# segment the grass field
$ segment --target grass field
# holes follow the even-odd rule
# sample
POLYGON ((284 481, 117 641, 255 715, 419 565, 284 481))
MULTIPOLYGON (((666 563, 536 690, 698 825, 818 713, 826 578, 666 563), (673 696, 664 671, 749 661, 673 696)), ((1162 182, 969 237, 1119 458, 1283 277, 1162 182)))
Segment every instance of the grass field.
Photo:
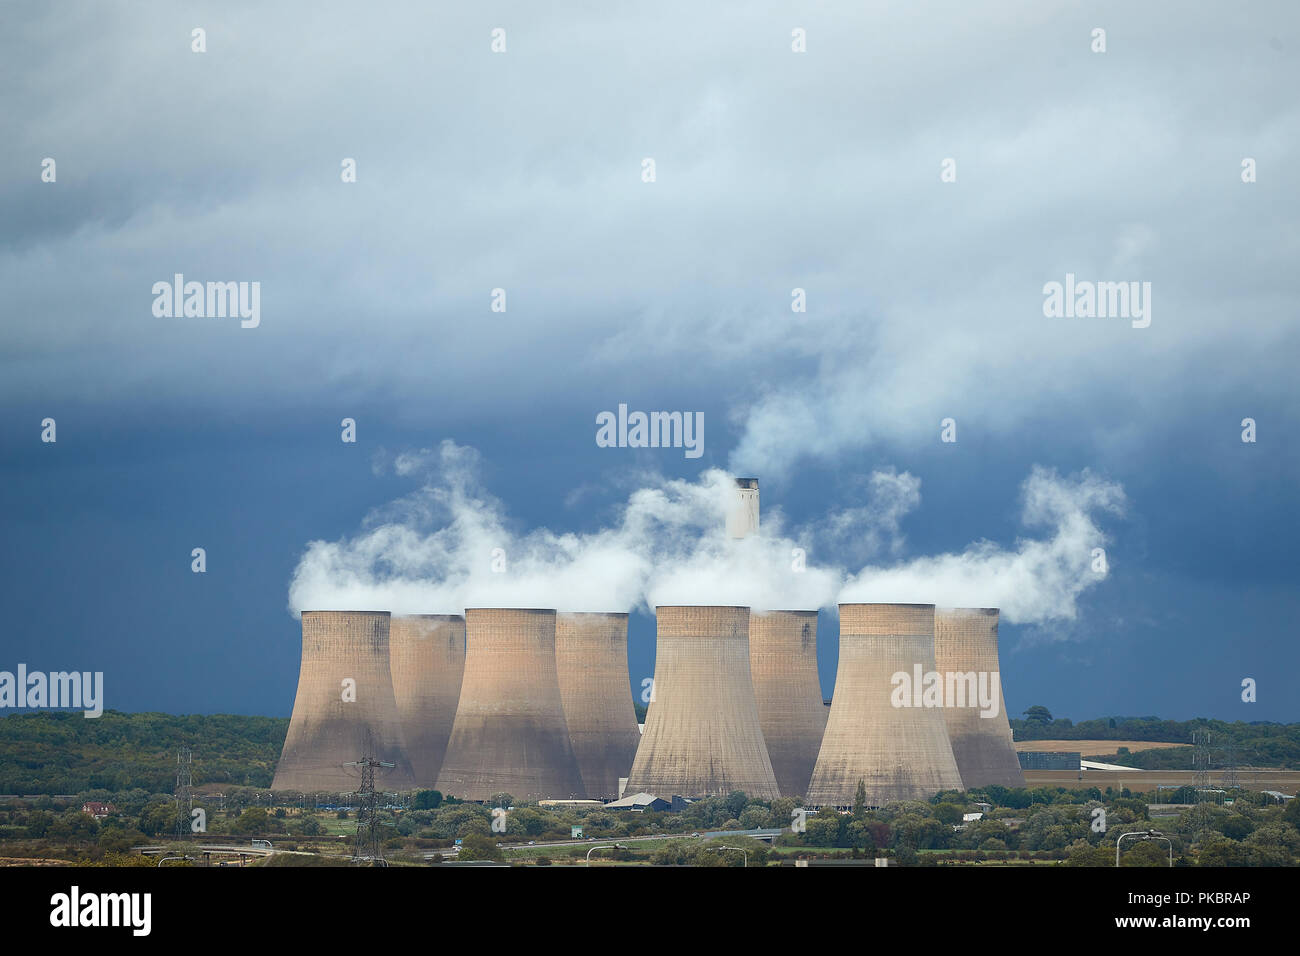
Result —
POLYGON ((1022 752, 1079 752, 1086 756, 1116 756, 1120 747, 1126 748, 1131 752, 1171 748, 1190 747, 1190 744, 1150 741, 1126 740, 1032 740, 1028 741, 1016 741, 1014 745, 1016 750, 1022 752))

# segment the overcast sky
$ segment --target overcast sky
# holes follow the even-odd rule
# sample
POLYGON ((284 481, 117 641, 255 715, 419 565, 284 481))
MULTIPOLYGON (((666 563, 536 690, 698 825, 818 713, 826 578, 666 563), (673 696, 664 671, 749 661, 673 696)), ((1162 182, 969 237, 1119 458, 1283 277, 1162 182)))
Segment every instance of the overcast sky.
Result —
POLYGON ((10 611, 0 668, 104 670, 108 708, 288 714, 297 671, 297 608, 363 602, 571 603, 632 609, 631 681, 653 673, 653 603, 779 603, 822 607, 822 687, 834 686, 837 600, 932 600, 1003 606, 1003 687, 1013 712, 1038 702, 1076 719, 1111 713, 1296 720, 1297 647, 1297 277, 1300 258, 1300 9, 1290 2, 684 3, 630 4, 8 4, 0 13, 0 498, 0 593, 10 611), (597 448, 596 415, 619 407, 704 413, 704 450, 597 448), (156 317, 152 287, 179 272, 188 280, 260 282, 261 320, 156 317), (1046 318, 1043 286, 1077 280, 1151 283, 1148 328, 1121 318, 1046 318), (742 553, 714 538, 722 472, 760 477, 765 534, 742 553), (480 554, 497 540, 518 563, 484 578, 480 554), (806 550, 809 570, 795 579, 783 563, 794 546, 806 550), (1259 703, 1240 702, 1242 677, 1259 680, 1259 703), (207 548, 208 572, 190 573, 191 548, 207 548), (343 417, 357 420, 357 443, 339 441, 343 417), (57 443, 40 442, 43 418, 57 420, 57 443), (1106 549, 1107 573, 1091 571, 1092 548, 1106 549), (1242 419, 1256 420, 1257 442, 1242 442, 1242 419), (194 27, 206 30, 206 53, 191 51, 194 27))

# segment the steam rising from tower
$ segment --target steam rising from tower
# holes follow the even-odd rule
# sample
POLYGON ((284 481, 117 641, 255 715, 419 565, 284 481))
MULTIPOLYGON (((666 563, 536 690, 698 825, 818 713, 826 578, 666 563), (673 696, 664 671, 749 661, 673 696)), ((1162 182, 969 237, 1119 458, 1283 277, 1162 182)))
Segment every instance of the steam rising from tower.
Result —
POLYGON ((290 724, 271 789, 339 793, 356 790, 358 775, 344 766, 368 756, 396 765, 376 783, 385 790, 411 790, 417 784, 406 754, 390 673, 390 616, 388 612, 336 611, 304 611, 302 615, 302 653, 299 680, 290 724))
POLYGON ((556 612, 552 609, 466 609, 466 650, 464 674, 456 716, 436 788, 444 793, 467 800, 486 800, 501 791, 521 800, 582 798, 585 789, 569 738, 561 700, 556 664, 556 612))
POLYGON ((941 706, 923 706, 911 696, 895 696, 894 675, 934 672, 934 606, 915 604, 840 604, 840 650, 836 684, 826 729, 806 799, 811 805, 851 806, 859 779, 865 782, 867 804, 874 807, 901 800, 927 800, 940 790, 962 788, 962 782, 950 744, 941 706))
POLYGON ((628 776, 640 739, 631 693, 627 660, 627 613, 560 613, 556 619, 556 664, 561 699, 569 734, 588 798, 617 799, 619 778, 628 776))
POLYGON ((998 647, 999 610, 995 608, 959 608, 935 610, 935 649, 937 670, 942 674, 957 674, 972 677, 977 687, 991 675, 998 674, 996 715, 982 716, 980 705, 967 694, 966 706, 957 707, 949 700, 943 711, 954 755, 965 789, 998 784, 1009 788, 1026 786, 1015 748, 1001 687, 998 647))
POLYGON ((653 699, 628 781, 627 792, 643 791, 665 796, 700 797, 726 795, 738 789, 753 798, 766 800, 778 797, 778 788, 760 726, 749 665, 749 609, 745 607, 661 606, 657 608, 657 641, 653 699))
POLYGON ((459 615, 430 615, 391 618, 390 628, 390 667, 397 709, 409 758, 418 784, 428 789, 435 786, 453 724, 459 698, 465 660, 465 620, 459 615))

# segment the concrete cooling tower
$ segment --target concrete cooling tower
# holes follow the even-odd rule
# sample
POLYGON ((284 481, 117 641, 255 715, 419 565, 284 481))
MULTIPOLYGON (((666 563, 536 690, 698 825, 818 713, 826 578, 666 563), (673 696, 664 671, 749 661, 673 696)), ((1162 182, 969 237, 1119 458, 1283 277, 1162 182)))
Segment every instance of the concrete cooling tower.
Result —
POLYGON ((998 647, 999 610, 995 608, 981 609, 956 609, 937 609, 935 615, 935 643, 936 669, 941 675, 958 675, 964 689, 963 699, 947 700, 944 714, 951 744, 964 787, 968 789, 997 784, 1009 788, 1026 786, 1015 748, 1001 687, 998 647), (997 711, 983 717, 978 695, 982 692, 997 711), (995 702, 990 675, 998 675, 995 702))
POLYGON ((355 792, 361 782, 358 768, 345 766, 368 755, 396 766, 376 774, 376 789, 399 791, 415 789, 416 781, 407 757, 390 674, 390 616, 388 612, 336 611, 303 611, 302 616, 302 653, 298 687, 288 731, 271 789, 339 793, 355 792))
POLYGON ((784 796, 802 796, 806 793, 821 744, 828 714, 822 698, 816 655, 817 611, 787 611, 751 612, 749 627, 749 647, 750 667, 760 724, 780 793, 784 796))
POLYGON ((777 797, 779 792, 760 725, 749 663, 749 609, 744 607, 664 606, 657 607, 657 640, 653 697, 625 793, 647 792, 666 798, 675 795, 694 798, 725 795, 738 790, 753 798, 767 800, 777 797))
POLYGON ((465 620, 460 615, 416 615, 391 618, 390 630, 390 668, 397 709, 409 758, 418 784, 427 789, 435 786, 455 717, 463 674, 465 655, 465 620))
POLYGON ((827 725, 806 800, 811 806, 852 806, 859 780, 864 780, 868 806, 879 806, 899 800, 927 800, 940 790, 963 788, 952 751, 941 706, 925 706, 911 694, 897 693, 894 675, 905 674, 908 678, 934 671, 934 605, 882 604, 841 604, 840 609, 840 649, 837 676, 827 725))
POLYGON ((627 656, 627 613, 560 613, 556 619, 555 649, 560 695, 569 735, 588 797, 609 800, 618 798, 618 780, 630 771, 640 738, 631 692, 627 656))
POLYGON ((436 789, 462 799, 485 801, 501 791, 521 800, 582 798, 585 789, 569 738, 561 700, 556 663, 556 612, 550 609, 467 609, 465 672, 453 727, 436 789))

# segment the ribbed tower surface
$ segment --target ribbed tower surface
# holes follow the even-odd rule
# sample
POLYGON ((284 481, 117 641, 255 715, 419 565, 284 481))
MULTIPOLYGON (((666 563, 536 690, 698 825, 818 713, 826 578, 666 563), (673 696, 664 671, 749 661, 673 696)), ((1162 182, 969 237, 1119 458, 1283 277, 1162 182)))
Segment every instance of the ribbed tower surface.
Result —
POLYGON ((779 792, 760 725, 749 663, 749 609, 744 607, 664 606, 657 607, 657 642, 653 702, 627 784, 627 793, 645 791, 665 798, 675 795, 696 798, 742 791, 754 799, 774 799, 779 792))
POLYGON ((627 656, 627 613, 560 613, 556 619, 556 663, 561 700, 570 738, 588 798, 611 800, 618 797, 618 779, 628 776, 640 739, 631 692, 627 656))
POLYGON ((806 793, 821 744, 828 716, 821 693, 816 654, 817 611, 782 610, 751 613, 749 627, 749 647, 750 667, 760 724, 781 796, 799 797, 806 793))
POLYGON ((397 709, 409 758, 418 784, 427 789, 435 786, 451 732, 458 703, 465 662, 465 620, 460 615, 430 615, 392 617, 390 628, 390 667, 397 709))
MULTIPOLYGON (((981 716, 981 708, 967 696, 967 706, 957 708, 952 701, 943 709, 953 751, 965 789, 996 785, 1012 788, 1026 786, 1014 745, 999 675, 996 716, 981 716)), ((1000 674, 998 643, 999 610, 995 608, 983 609, 936 609, 935 618, 935 646, 937 670, 942 674, 974 674, 978 685, 980 675, 1000 674)))
POLYGON ((891 700, 895 687, 891 677, 900 671, 911 677, 918 663, 923 673, 934 672, 934 605, 870 604, 841 604, 840 609, 840 655, 830 714, 806 801, 814 806, 852 806, 859 780, 864 780, 868 805, 879 806, 902 800, 927 800, 940 790, 961 789, 962 782, 951 747, 941 707, 894 706, 891 700))
POLYGON ((569 737, 560 694, 555 655, 556 611, 529 609, 467 609, 466 614, 466 658, 458 708, 436 789, 462 799, 485 801, 501 791, 522 800, 581 798, 585 790, 569 737))
POLYGON ((376 775, 376 788, 397 791, 415 789, 416 781, 406 752, 390 674, 390 616, 388 612, 336 611, 303 611, 302 616, 302 657, 297 692, 287 735, 271 789, 340 793, 354 792, 360 784, 360 769, 344 765, 370 757, 396 765, 376 775), (355 693, 345 693, 344 681, 354 681, 355 693))

